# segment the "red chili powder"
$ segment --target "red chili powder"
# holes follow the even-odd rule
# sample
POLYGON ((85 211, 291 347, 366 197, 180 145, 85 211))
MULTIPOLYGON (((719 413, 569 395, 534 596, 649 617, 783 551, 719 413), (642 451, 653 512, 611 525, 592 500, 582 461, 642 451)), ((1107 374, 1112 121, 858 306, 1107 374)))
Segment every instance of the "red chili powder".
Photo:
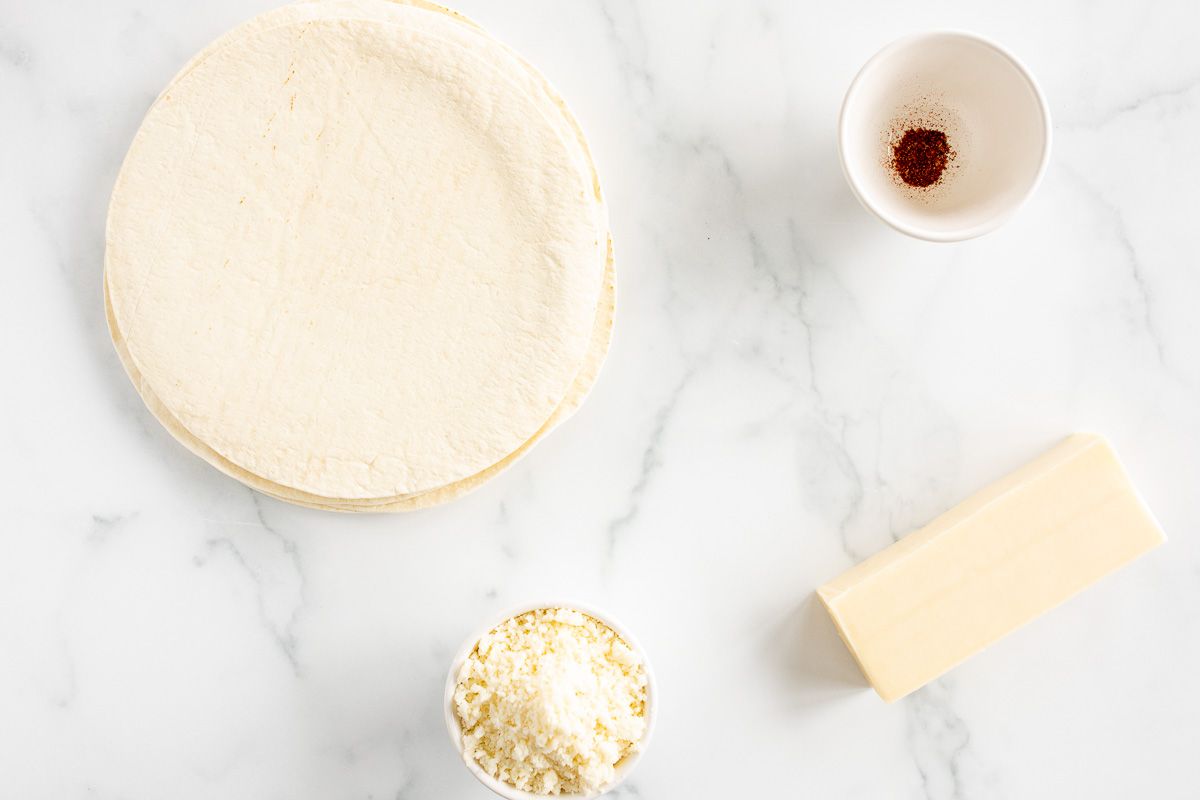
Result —
POLYGON ((889 166, 895 171, 903 182, 911 186, 923 188, 931 186, 940 180, 949 162, 956 155, 943 131, 924 128, 909 128, 892 146, 892 158, 889 166))

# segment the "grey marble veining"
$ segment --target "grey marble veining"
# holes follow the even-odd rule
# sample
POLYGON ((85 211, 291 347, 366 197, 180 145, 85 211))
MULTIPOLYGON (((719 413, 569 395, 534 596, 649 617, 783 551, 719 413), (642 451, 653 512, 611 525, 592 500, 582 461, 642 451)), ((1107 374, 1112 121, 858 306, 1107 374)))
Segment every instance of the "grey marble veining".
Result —
POLYGON ((179 447, 142 408, 108 343, 100 292, 106 201, 125 149, 155 94, 196 49, 271 3, 0 2, 0 243, 0 348, 7 376, 0 397, 0 797, 107 800, 149 798, 446 800, 487 796, 456 762, 440 718, 442 679, 455 649, 486 615, 538 597, 574 598, 606 608, 636 631, 654 661, 663 696, 656 741, 620 798, 821 797, 942 799, 1196 797, 1200 668, 1200 224, 1200 50, 1193 42, 1200 11, 1193 3, 860 3, 466 0, 459 7, 519 50, 555 82, 587 130, 611 207, 618 271, 617 337, 596 389, 579 414, 503 476, 451 506, 405 516, 343 517, 282 505, 224 478, 179 447), (1076 429, 1102 430, 1114 441, 1171 542, 903 702, 888 707, 868 692, 811 590, 1076 429), (942 27, 972 29, 1010 45, 1040 78, 1056 119, 1053 162, 1038 193, 1006 227, 976 242, 933 246, 896 235, 855 205, 836 164, 835 115, 852 74, 881 45, 905 32, 942 27))

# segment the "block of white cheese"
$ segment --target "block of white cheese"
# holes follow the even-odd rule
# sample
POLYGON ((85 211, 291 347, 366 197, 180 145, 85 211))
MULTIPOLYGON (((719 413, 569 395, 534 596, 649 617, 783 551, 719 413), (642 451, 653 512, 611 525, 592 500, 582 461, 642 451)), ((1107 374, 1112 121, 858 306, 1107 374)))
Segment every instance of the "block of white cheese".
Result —
POLYGON ((923 686, 982 649, 1164 541, 1160 527, 1136 491, 1111 446, 1099 435, 1077 434, 819 589, 818 594, 869 682, 885 701, 892 702, 923 686))

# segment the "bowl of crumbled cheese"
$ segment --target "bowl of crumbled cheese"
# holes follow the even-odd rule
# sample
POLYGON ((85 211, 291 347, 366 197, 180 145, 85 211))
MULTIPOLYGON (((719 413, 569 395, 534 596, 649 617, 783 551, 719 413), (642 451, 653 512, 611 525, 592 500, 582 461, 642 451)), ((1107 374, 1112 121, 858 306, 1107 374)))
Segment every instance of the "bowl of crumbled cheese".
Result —
POLYGON ((595 797, 615 788, 629 774, 648 744, 654 723, 657 692, 646 655, 627 630, 607 615, 574 603, 544 603, 523 606, 492 621, 467 641, 450 667, 445 690, 445 718, 451 738, 472 774, 495 793, 510 800, 524 800, 551 795, 576 798, 595 797))

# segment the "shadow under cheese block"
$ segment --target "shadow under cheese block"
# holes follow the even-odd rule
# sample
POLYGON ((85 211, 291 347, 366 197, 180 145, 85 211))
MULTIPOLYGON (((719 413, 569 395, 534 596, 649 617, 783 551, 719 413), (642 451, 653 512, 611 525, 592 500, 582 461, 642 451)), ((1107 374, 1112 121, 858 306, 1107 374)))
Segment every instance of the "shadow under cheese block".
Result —
POLYGON ((931 681, 974 654, 1166 540, 1161 529, 1131 483, 1113 449, 1101 435, 1074 434, 1049 451, 819 589, 817 593, 869 682, 883 699, 891 703, 931 681))

